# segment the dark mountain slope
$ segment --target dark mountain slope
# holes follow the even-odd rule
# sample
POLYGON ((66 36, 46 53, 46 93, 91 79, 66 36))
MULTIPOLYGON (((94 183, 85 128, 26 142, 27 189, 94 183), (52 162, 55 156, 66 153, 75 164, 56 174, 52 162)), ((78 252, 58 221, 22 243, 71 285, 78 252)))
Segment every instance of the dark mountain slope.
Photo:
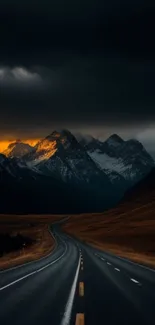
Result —
POLYGON ((102 210, 108 207, 109 202, 105 201, 96 195, 91 191, 83 189, 79 190, 73 186, 69 186, 54 177, 39 174, 27 168, 20 168, 14 160, 6 158, 5 156, 0 155, 0 213, 64 213, 76 213, 102 210))
POLYGON ((155 168, 153 168, 147 176, 141 180, 127 191, 126 192, 122 201, 134 201, 134 200, 142 202, 143 199, 143 204, 146 200, 146 202, 154 200, 155 202, 155 168))

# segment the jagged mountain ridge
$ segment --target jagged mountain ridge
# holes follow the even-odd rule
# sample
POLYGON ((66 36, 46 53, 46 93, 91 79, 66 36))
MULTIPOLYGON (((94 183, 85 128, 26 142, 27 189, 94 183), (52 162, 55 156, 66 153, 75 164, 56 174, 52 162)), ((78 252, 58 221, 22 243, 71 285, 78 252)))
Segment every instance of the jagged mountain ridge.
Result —
POLYGON ((125 179, 129 186, 137 182, 147 174, 155 165, 153 158, 149 154, 138 140, 133 139, 125 141, 117 135, 115 134, 110 136, 107 140, 103 142, 97 139, 93 138, 88 142, 84 137, 79 141, 83 146, 90 156, 102 168, 106 174, 110 174, 114 172, 120 175, 125 179))

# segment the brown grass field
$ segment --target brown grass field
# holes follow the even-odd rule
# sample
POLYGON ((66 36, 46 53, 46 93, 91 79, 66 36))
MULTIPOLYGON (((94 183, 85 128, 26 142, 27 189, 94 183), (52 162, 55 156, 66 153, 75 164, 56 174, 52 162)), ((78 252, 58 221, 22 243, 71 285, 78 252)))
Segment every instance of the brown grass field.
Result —
POLYGON ((54 247, 55 243, 48 230, 48 224, 56 221, 62 219, 62 216, 40 215, 28 215, 24 216, 16 215, 0 215, 0 233, 8 233, 14 235, 18 233, 24 236, 26 236, 34 240, 33 244, 21 250, 16 251, 9 253, 5 255, 0 258, 0 269, 3 269, 11 267, 31 261, 36 260, 50 253, 54 247))
POLYGON ((135 201, 124 202, 117 207, 101 214, 93 214, 72 216, 63 227, 63 230, 103 250, 108 251, 137 262, 155 267, 155 191, 149 196, 145 196, 142 200, 138 199, 135 201))

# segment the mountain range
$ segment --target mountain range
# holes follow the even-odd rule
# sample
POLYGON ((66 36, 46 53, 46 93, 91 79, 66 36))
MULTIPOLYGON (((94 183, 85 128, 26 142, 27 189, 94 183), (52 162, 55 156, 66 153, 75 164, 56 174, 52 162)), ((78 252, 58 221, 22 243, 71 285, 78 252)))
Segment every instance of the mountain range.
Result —
POLYGON ((1 188, 0 193, 2 201, 0 206, 1 212, 10 211, 22 213, 27 212, 59 212, 57 213, 96 211, 106 209, 114 205, 123 197, 124 193, 141 180, 155 167, 154 160, 139 141, 133 139, 125 141, 116 134, 113 135, 103 142, 91 136, 79 135, 73 135, 69 130, 55 131, 40 141, 33 147, 29 145, 18 141, 10 144, 6 150, 0 156, 0 178, 1 188), (10 209, 7 203, 10 202, 10 209))
POLYGON ((114 172, 122 176, 130 186, 137 182, 147 174, 154 165, 154 161, 153 159, 140 142, 134 139, 129 140, 125 141, 116 134, 111 135, 106 141, 102 142, 94 138, 84 138, 80 137, 79 141, 84 147, 90 156, 100 167, 105 173, 109 175, 112 180, 114 172))

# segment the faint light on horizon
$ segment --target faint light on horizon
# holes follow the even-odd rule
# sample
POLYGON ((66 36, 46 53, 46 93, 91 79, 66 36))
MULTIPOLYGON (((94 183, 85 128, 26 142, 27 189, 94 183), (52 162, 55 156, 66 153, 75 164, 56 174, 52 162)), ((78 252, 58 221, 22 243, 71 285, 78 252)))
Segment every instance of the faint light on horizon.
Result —
MULTIPOLYGON (((4 140, 0 141, 0 153, 1 153, 6 149, 7 149, 8 146, 12 143, 16 142, 16 139, 12 139, 14 140, 4 140)), ((24 140, 26 139, 22 140, 21 141, 21 142, 26 143, 32 146, 36 146, 34 145, 41 139, 37 138, 39 139, 32 139, 24 140)), ((18 141, 19 143, 19 140, 18 141)))

